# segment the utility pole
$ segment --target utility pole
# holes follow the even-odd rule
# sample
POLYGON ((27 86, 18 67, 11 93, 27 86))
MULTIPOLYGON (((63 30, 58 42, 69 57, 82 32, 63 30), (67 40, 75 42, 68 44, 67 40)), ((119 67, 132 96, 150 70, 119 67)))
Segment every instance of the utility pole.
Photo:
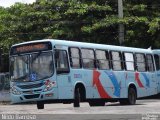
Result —
MULTIPOLYGON (((124 25, 123 24, 119 24, 119 37, 118 35, 119 40, 119 44, 122 45, 124 41, 124 25)), ((123 18, 123 1, 122 0, 118 0, 118 16, 119 18, 123 18)))

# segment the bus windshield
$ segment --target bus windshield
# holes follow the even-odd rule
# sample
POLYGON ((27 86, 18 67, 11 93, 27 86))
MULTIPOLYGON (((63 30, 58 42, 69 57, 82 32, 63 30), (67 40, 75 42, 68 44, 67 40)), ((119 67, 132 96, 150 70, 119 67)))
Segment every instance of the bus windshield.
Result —
POLYGON ((37 53, 34 53, 29 55, 17 56, 11 57, 11 64, 10 69, 11 73, 11 80, 16 81, 32 81, 44 79, 50 77, 53 73, 53 61, 52 52, 41 52, 37 53))
POLYGON ((31 78, 31 80, 34 79, 38 80, 41 79, 47 78, 51 76, 53 72, 53 63, 52 56, 51 52, 45 52, 43 53, 38 53, 32 54, 31 61, 31 74, 33 75, 32 77, 36 76, 35 77, 37 78, 31 78))
POLYGON ((25 80, 26 80, 28 75, 29 75, 29 55, 25 55, 21 56, 11 57, 11 69, 10 67, 11 73, 11 80, 22 80, 20 79, 25 80))

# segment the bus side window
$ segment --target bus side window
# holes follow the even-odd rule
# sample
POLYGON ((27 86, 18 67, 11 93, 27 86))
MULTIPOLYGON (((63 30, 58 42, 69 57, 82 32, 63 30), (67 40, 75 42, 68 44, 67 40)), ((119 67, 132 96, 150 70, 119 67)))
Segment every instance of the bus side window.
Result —
POLYGON ((147 67, 148 71, 153 72, 155 70, 154 67, 153 58, 151 54, 147 54, 146 57, 147 67))
POLYGON ((108 51, 100 50, 96 50, 95 52, 97 60, 97 65, 99 69, 108 69, 106 70, 110 69, 109 60, 109 56, 108 51))
POLYGON ((141 72, 145 72, 147 67, 146 68, 146 64, 145 55, 141 53, 136 53, 135 56, 136 65, 137 71, 141 72))
POLYGON ((160 60, 159 55, 155 54, 154 56, 156 68, 156 70, 160 70, 160 60))
POLYGON ((72 68, 81 68, 82 67, 81 62, 80 56, 80 52, 79 48, 71 47, 70 46, 69 50, 70 64, 72 68))
POLYGON ((90 49, 83 49, 85 48, 81 49, 82 55, 83 67, 87 69, 94 69, 95 67, 95 61, 94 50, 90 49))
POLYGON ((112 51, 110 52, 111 54, 112 62, 112 66, 113 70, 115 70, 119 71, 123 69, 122 58, 121 53, 117 51, 112 51))
POLYGON ((134 71, 135 70, 134 59, 133 53, 129 53, 125 52, 124 55, 125 63, 125 67, 127 71, 134 71))
POLYGON ((68 59, 67 52, 64 50, 56 50, 55 54, 56 64, 57 74, 65 73, 69 73, 69 68, 68 59))

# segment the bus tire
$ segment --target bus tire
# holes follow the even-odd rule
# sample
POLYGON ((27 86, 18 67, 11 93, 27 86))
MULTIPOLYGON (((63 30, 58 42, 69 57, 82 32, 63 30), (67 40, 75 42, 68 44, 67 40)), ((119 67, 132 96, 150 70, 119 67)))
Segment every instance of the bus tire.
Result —
POLYGON ((133 87, 129 88, 128 93, 128 97, 129 98, 125 99, 119 101, 121 105, 135 105, 136 103, 137 94, 135 88, 131 88, 133 87))
POLYGON ((74 94, 74 104, 73 102, 74 107, 80 107, 80 95, 79 88, 76 88, 74 94))
POLYGON ((135 89, 131 87, 130 89, 129 87, 128 95, 128 99, 127 100, 129 105, 135 105, 136 103, 137 94, 135 89))
POLYGON ((40 101, 37 101, 37 109, 44 109, 44 103, 40 101))

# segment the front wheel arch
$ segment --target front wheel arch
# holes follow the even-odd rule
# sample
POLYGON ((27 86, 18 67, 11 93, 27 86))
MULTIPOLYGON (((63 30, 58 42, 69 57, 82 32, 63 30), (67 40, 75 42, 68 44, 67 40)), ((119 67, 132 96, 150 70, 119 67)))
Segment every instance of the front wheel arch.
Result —
POLYGON ((82 102, 86 100, 86 90, 83 84, 81 83, 77 83, 79 84, 76 84, 74 91, 74 102, 73 103, 74 107, 80 107, 80 102, 82 102))
MULTIPOLYGON (((80 97, 81 95, 81 100, 80 101, 82 102, 86 100, 86 89, 83 83, 78 83, 75 85, 74 92, 75 94, 76 89, 79 89, 80 97)), ((75 99, 75 96, 74 97, 75 99)))

